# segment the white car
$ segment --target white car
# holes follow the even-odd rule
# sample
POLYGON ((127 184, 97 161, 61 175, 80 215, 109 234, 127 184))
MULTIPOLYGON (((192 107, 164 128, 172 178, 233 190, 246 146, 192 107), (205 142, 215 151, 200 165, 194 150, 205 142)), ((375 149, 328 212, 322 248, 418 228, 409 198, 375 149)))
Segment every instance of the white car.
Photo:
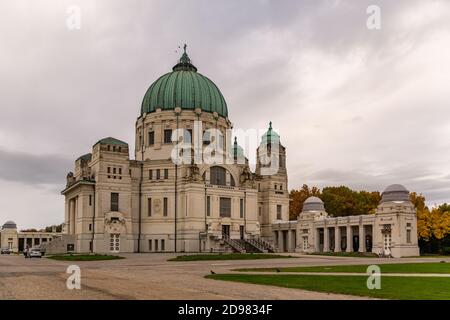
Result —
POLYGON ((42 256, 42 254, 39 248, 34 248, 30 249, 29 253, 29 257, 31 258, 36 257, 41 258, 42 256))

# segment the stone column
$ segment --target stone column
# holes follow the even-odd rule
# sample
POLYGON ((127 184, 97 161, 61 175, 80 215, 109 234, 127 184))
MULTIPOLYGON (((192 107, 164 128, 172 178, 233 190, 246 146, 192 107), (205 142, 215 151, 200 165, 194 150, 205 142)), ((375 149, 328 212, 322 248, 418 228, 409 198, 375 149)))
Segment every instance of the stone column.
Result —
POLYGON ((335 243, 334 252, 341 252, 341 239, 340 228, 337 224, 335 227, 335 243))
POLYGON ((75 207, 74 216, 74 234, 76 234, 77 230, 77 224, 78 212, 79 206, 78 195, 75 199, 75 204, 74 209, 75 207))
POLYGON ((330 251, 329 236, 329 231, 328 227, 324 226, 324 247, 323 252, 328 252, 330 251))
POLYGON ((74 199, 72 199, 68 201, 70 201, 69 208, 69 234, 74 234, 74 225, 75 227, 74 221, 75 207, 75 203, 74 199))
POLYGON ((352 244, 352 229, 351 225, 347 225, 346 231, 347 241, 347 245, 346 252, 351 252, 353 251, 352 244))
POLYGON ((272 231, 273 235, 272 237, 274 245, 277 247, 278 245, 278 235, 277 231, 272 231))
POLYGON ((283 232, 284 231, 280 230, 278 232, 278 251, 280 252, 284 252, 284 247, 283 236, 283 232))
POLYGON ((287 250, 288 252, 292 252, 294 251, 292 246, 293 242, 292 230, 291 232, 290 228, 287 232, 287 250))
POLYGON ((320 235, 319 228, 316 228, 314 232, 315 232, 314 245, 314 252, 320 252, 320 235))
POLYGON ((365 240, 364 225, 362 224, 360 225, 359 226, 359 252, 365 252, 365 240))

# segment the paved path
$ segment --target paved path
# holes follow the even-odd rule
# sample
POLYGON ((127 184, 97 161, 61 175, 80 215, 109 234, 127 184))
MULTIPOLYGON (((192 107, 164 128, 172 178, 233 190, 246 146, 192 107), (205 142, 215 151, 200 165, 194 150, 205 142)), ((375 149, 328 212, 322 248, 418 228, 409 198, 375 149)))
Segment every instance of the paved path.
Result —
POLYGON ((0 256, 0 299, 222 299, 226 300, 239 299, 257 300, 272 299, 364 299, 364 298, 345 295, 321 293, 295 289, 214 280, 203 278, 213 270, 217 273, 230 273, 233 268, 257 268, 353 264, 397 263, 414 262, 433 262, 433 259, 399 259, 353 258, 310 256, 287 259, 223 261, 167 262, 174 254, 122 254, 127 258, 122 260, 77 262, 56 261, 48 259, 26 259, 21 256, 0 256), (70 290, 66 289, 67 267, 73 263, 81 267, 81 290, 70 290))

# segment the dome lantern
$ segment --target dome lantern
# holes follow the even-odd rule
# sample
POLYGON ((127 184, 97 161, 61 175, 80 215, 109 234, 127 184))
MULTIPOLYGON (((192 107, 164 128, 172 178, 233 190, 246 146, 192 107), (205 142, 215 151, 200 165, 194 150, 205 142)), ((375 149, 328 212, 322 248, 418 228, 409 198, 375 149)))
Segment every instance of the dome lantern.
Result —
POLYGON ((215 113, 224 118, 228 117, 227 104, 222 94, 216 85, 208 78, 197 72, 197 68, 193 65, 191 60, 186 51, 186 45, 184 45, 184 51, 177 64, 172 68, 172 72, 163 75, 154 82, 145 93, 141 107, 141 115, 148 113, 155 112, 159 107, 162 111, 169 110, 174 110, 177 106, 184 110, 193 110, 199 109, 203 112, 215 113))

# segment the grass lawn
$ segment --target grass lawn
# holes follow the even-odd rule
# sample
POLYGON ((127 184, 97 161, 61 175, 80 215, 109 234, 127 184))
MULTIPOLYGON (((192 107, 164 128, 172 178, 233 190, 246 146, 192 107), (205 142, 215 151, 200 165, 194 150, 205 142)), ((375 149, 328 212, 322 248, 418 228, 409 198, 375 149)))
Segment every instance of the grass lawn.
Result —
POLYGON ((291 256, 287 256, 272 254, 247 253, 225 253, 223 254, 209 254, 187 255, 183 255, 167 260, 170 261, 199 261, 220 260, 248 260, 265 259, 294 258, 291 256))
POLYGON ((450 299, 450 278, 391 277, 381 277, 381 290, 369 290, 366 285, 367 277, 363 276, 296 275, 262 275, 240 274, 218 274, 205 276, 206 278, 222 280, 267 285, 308 290, 312 291, 364 296, 386 299, 419 300, 445 300, 450 299))
MULTIPOLYGON (((390 264, 378 264, 380 267, 382 273, 435 273, 446 274, 450 273, 450 263, 428 263, 412 263, 390 264)), ((364 265, 350 265, 328 266, 318 266, 298 267, 276 268, 263 268, 241 269, 235 271, 248 271, 246 272, 265 271, 276 272, 277 268, 281 272, 325 272, 323 273, 332 272, 355 273, 366 273, 367 267, 370 266, 366 264, 364 265)))
POLYGON ((91 254, 75 254, 73 255, 55 255, 47 257, 47 258, 56 260, 65 261, 93 261, 106 260, 110 260, 125 259, 124 257, 112 255, 91 254))

